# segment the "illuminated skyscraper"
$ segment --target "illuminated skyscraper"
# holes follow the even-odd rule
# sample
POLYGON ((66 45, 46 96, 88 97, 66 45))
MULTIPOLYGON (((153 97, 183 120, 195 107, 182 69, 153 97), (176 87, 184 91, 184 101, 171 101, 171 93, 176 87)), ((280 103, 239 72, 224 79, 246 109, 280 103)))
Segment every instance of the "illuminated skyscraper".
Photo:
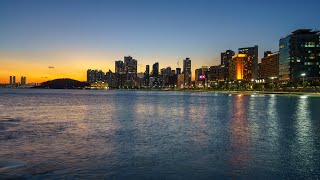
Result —
POLYGON ((221 65, 223 65, 228 66, 229 62, 235 54, 235 52, 231 50, 226 50, 226 52, 221 53, 221 65))
POLYGON ((319 31, 313 31, 310 29, 298 29, 286 37, 279 40, 279 46, 279 75, 281 80, 297 80, 301 78, 303 73, 306 78, 320 78, 320 35, 319 31))
POLYGON ((229 80, 233 81, 238 80, 245 80, 250 81, 250 76, 248 79, 248 74, 250 74, 250 70, 247 70, 246 66, 250 66, 250 64, 245 64, 248 63, 248 56, 245 54, 238 54, 234 56, 230 62, 229 67, 229 80))
POLYGON ((191 69, 191 59, 189 58, 185 58, 187 59, 183 60, 183 66, 184 82, 184 86, 190 87, 191 85, 191 74, 192 76, 191 69))
POLYGON ((227 50, 226 52, 221 53, 221 64, 219 68, 220 68, 219 70, 223 71, 223 77, 225 81, 228 79, 229 73, 229 63, 232 59, 232 58, 235 54, 235 52, 231 50, 227 50))
POLYGON ((260 78, 265 80, 267 81, 274 78, 278 78, 279 74, 279 52, 273 53, 269 52, 271 51, 267 51, 264 53, 264 57, 261 60, 260 71, 261 73, 261 77, 260 78))
POLYGON ((247 60, 248 62, 246 63, 247 67, 245 67, 247 72, 247 79, 254 79, 254 80, 258 79, 258 47, 257 45, 253 47, 239 48, 238 51, 239 49, 239 54, 246 54, 248 59, 247 60))

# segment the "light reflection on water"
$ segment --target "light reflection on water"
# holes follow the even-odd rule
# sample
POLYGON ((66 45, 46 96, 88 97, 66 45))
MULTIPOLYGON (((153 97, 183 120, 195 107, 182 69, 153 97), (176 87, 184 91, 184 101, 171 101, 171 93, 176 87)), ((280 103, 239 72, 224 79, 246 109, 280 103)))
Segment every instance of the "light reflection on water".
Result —
POLYGON ((236 96, 234 100, 233 101, 233 111, 232 113, 233 117, 230 121, 230 138, 231 154, 230 161, 232 168, 233 169, 237 170, 236 173, 240 173, 245 174, 247 173, 248 164, 250 160, 251 159, 249 150, 250 144, 250 134, 248 126, 248 119, 246 109, 247 111, 246 106, 247 100, 241 96, 236 96))
POLYGON ((152 178, 183 179, 236 178, 286 178, 295 179, 305 178, 320 179, 320 166, 320 130, 319 113, 320 98, 308 96, 245 95, 231 96, 227 94, 207 93, 167 92, 113 91, 53 90, 10 90, 0 89, 0 178, 83 178, 148 179, 152 178))

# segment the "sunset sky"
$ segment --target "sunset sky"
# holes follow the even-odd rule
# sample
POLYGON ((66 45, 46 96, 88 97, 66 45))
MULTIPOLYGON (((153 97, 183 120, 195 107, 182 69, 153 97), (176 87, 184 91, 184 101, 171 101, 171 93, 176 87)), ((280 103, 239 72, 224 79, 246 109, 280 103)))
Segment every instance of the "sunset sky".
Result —
POLYGON ((191 57, 193 70, 202 66, 218 65, 220 60, 220 53, 230 48, 235 51, 240 47, 259 45, 259 60, 265 50, 277 51, 279 39, 299 28, 319 29, 320 25, 319 0, 307 0, 302 6, 300 0, 287 1, 271 0, 267 1, 247 0, 242 1, 204 0, 53 0, 0 0, 0 83, 8 83, 10 75, 16 75, 19 83, 20 76, 26 76, 28 82, 41 82, 62 77, 80 80, 86 80, 86 69, 114 70, 114 60, 123 60, 123 57, 129 55, 138 60, 138 71, 143 72, 146 64, 160 63, 160 67, 177 67, 177 62, 187 57, 191 57))

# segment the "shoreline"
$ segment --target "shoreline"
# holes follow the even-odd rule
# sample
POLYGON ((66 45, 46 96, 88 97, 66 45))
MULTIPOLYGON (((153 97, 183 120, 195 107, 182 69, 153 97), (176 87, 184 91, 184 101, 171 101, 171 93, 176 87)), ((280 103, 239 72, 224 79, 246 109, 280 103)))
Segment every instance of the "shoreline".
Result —
POLYGON ((137 89, 108 89, 111 90, 132 91, 156 91, 160 92, 164 91, 173 92, 190 92, 209 93, 215 93, 230 94, 239 95, 237 94, 246 95, 302 95, 315 96, 319 96, 320 98, 320 92, 299 92, 281 91, 222 91, 216 90, 218 91, 210 90, 155 90, 137 89))
POLYGON ((143 89, 106 89, 108 90, 102 89, 91 89, 71 88, 67 89, 51 88, 0 88, 1 89, 21 89, 19 90, 26 89, 33 89, 52 90, 52 89, 59 90, 80 90, 107 91, 118 91, 116 90, 125 91, 148 91, 167 92, 191 92, 214 93, 231 94, 238 95, 236 94, 247 95, 305 95, 316 96, 320 96, 320 92, 306 92, 300 91, 302 92, 284 91, 235 91, 209 90, 195 90, 187 89, 173 90, 169 90, 143 89))
POLYGON ((186 90, 180 92, 203 92, 216 93, 233 94, 238 95, 236 94, 249 95, 283 95, 305 95, 320 96, 320 92, 299 92, 281 91, 201 91, 187 90, 185 91, 186 90))

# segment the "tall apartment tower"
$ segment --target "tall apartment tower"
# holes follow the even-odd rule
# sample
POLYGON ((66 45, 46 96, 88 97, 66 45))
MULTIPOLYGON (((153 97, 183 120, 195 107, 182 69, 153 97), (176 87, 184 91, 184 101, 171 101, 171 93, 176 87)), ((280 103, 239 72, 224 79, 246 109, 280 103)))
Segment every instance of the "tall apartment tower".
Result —
POLYGON ((157 61, 154 65, 153 63, 152 77, 157 78, 159 77, 159 64, 157 61))
POLYGON ((239 52, 237 53, 242 54, 246 54, 248 59, 247 58, 248 63, 247 64, 251 66, 247 67, 249 72, 248 73, 249 76, 252 76, 247 78, 249 79, 253 79, 254 80, 258 79, 258 47, 256 44, 254 47, 250 47, 240 48, 238 50, 239 52))
POLYGON ((125 74, 125 85, 131 87, 135 86, 136 82, 137 72, 137 60, 134 59, 130 56, 125 56, 124 58, 125 74))
POLYGON ((20 84, 22 85, 26 85, 26 77, 22 76, 21 79, 20 84))
POLYGON ((152 75, 153 80, 152 82, 152 86, 157 87, 160 85, 159 76, 159 63, 157 62, 153 64, 152 75))
POLYGON ((181 74, 181 68, 176 68, 176 72, 177 76, 179 74, 181 74))
POLYGON ((116 61, 115 62, 115 73, 119 74, 123 74, 125 71, 125 69, 124 62, 120 60, 116 61))
POLYGON ((103 82, 105 81, 105 75, 103 71, 101 70, 94 70, 88 69, 87 72, 87 81, 88 83, 103 82))
POLYGON ((144 85, 147 87, 151 86, 150 85, 150 66, 148 65, 146 65, 146 69, 144 73, 144 85))
POLYGON ((231 50, 226 50, 226 52, 221 53, 221 68, 224 68, 220 71, 223 71, 223 77, 225 81, 228 79, 229 75, 229 64, 232 59, 232 58, 235 54, 235 52, 231 50))
POLYGON ((131 75, 131 74, 136 76, 137 72, 137 60, 134 59, 130 56, 125 56, 124 58, 124 62, 125 70, 127 74, 131 75))
POLYGON ((221 65, 228 66, 229 62, 235 54, 235 52, 231 50, 226 50, 226 52, 222 52, 221 55, 221 65))
POLYGON ((279 74, 279 52, 272 53, 271 51, 267 51, 264 53, 264 57, 261 59, 260 70, 260 78, 265 80, 268 81, 269 81, 274 78, 278 78, 279 74))
POLYGON ((189 58, 185 58, 187 59, 183 60, 183 67, 184 81, 184 85, 188 87, 192 86, 191 85, 191 74, 192 76, 191 69, 191 59, 189 58))

